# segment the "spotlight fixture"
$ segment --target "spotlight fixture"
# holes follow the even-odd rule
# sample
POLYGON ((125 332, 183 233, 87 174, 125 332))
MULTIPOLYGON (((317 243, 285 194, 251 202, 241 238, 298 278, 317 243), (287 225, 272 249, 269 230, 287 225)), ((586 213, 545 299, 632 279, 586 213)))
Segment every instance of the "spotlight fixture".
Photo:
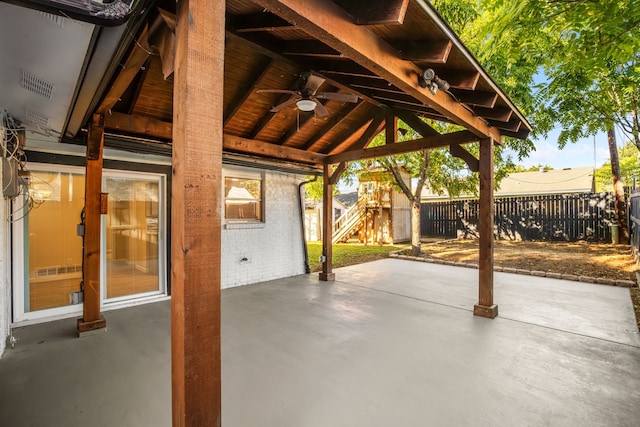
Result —
POLYGON ((448 91, 451 85, 446 81, 437 76, 434 70, 430 68, 428 68, 418 75, 418 82, 420 86, 424 88, 428 88, 430 92, 434 95, 436 94, 438 89, 445 91, 448 91))
POLYGON ((316 106, 316 102, 310 99, 306 99, 304 98, 297 101, 296 104, 299 110, 303 111, 308 112, 315 110, 316 106))

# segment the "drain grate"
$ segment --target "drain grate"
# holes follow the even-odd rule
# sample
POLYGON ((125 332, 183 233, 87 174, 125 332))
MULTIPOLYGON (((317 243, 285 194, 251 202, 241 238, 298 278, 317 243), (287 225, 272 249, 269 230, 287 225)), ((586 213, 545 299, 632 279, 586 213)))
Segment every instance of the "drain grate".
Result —
POLYGON ((52 99, 55 86, 51 83, 41 78, 34 75, 28 71, 22 70, 21 75, 20 85, 31 92, 49 99, 52 99))

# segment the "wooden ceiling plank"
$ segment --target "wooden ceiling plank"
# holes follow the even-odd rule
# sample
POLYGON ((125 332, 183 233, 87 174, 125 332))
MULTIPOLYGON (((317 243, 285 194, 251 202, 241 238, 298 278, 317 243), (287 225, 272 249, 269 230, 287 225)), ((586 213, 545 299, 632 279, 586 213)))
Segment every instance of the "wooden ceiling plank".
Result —
POLYGON ((367 115, 358 122, 355 126, 351 126, 347 129, 344 129, 341 133, 340 131, 340 136, 336 137, 332 143, 321 151, 325 154, 329 154, 334 151, 349 139, 353 134, 358 132, 358 130, 362 128, 366 125, 371 122, 371 118, 367 115))
POLYGON ((142 73, 141 73, 136 85, 128 110, 128 114, 132 114, 134 110, 145 82, 148 72, 150 68, 150 64, 152 57, 150 56, 144 64, 142 69, 142 73))
POLYGON ((490 124, 501 130, 508 130, 513 132, 517 132, 520 130, 522 123, 517 117, 512 117, 512 119, 507 122, 498 121, 489 119, 488 122, 490 124))
POLYGON ((145 28, 135 44, 125 63, 123 68, 118 75, 96 112, 100 114, 106 114, 114 107, 131 83, 149 57, 151 52, 147 41, 148 33, 148 27, 145 28))
POLYGON ((494 92, 480 91, 473 91, 461 89, 451 88, 450 90, 454 96, 458 99, 459 102, 473 106, 476 106, 488 108, 493 108, 498 100, 498 94, 494 92))
POLYGON ((489 126, 481 119, 473 114, 447 94, 441 91, 431 94, 428 89, 419 87, 417 77, 422 70, 414 63, 402 59, 396 50, 366 27, 355 25, 349 15, 331 0, 311 0, 303 2, 296 0, 254 0, 257 4, 277 14, 282 18, 290 22, 295 22, 308 34, 340 52, 360 65, 376 74, 460 125, 472 131, 480 137, 499 136, 499 131, 489 126))
MULTIPOLYGON (((301 116, 299 123, 295 126, 290 128, 280 139, 276 144, 286 146, 295 135, 302 130, 309 124, 310 124, 316 115, 313 113, 308 113, 301 116)), ((325 99, 324 99, 322 100, 316 100, 324 106, 330 101, 325 99)))
POLYGON ((477 136, 466 130, 445 134, 440 134, 400 143, 383 145, 378 147, 354 150, 328 156, 325 161, 329 164, 339 163, 345 161, 350 161, 408 153, 425 149, 437 148, 452 145, 477 141, 477 136))
POLYGON ((105 128, 107 129, 120 131, 126 133, 149 136, 149 137, 160 138, 168 140, 172 140, 172 123, 162 121, 155 119, 137 115, 129 115, 116 112, 112 112, 105 115, 105 128))
MULTIPOLYGON (((378 113, 370 122, 368 126, 360 137, 351 146, 343 148, 346 151, 357 149, 361 149, 369 145, 375 136, 381 132, 385 125, 385 118, 387 115, 388 108, 382 107, 378 113)), ((330 153, 334 150, 329 150, 326 152, 330 153)))
POLYGON ((509 122, 512 116, 513 111, 507 107, 499 107, 491 108, 477 107, 473 109, 475 110, 476 114, 484 118, 493 120, 501 122, 509 122))
POLYGON ((371 0, 343 0, 340 5, 349 13, 353 16, 355 24, 360 25, 385 25, 402 24, 406 15, 409 0, 385 0, 372 2, 371 0))
POLYGON ((340 124, 341 122, 345 120, 347 116, 355 110, 358 106, 362 105, 362 101, 358 103, 349 103, 341 110, 328 120, 326 124, 311 138, 300 148, 303 150, 312 150, 319 140, 323 138, 329 131, 340 124))
POLYGON ((256 89, 273 65, 274 59, 269 57, 264 57, 255 68, 255 71, 252 76, 248 79, 248 83, 240 92, 240 93, 233 102, 231 106, 224 116, 223 125, 225 125, 232 119, 235 114, 242 106, 246 102, 249 97, 255 93, 256 89))
POLYGON ((452 40, 444 40, 422 39, 420 40, 398 41, 390 42, 399 50, 402 55, 403 59, 411 61, 427 62, 433 64, 446 64, 453 45, 452 40))
POLYGON ((320 165, 324 163, 326 155, 294 148, 277 145, 255 140, 248 139, 236 136, 225 134, 223 144, 224 149, 231 151, 268 157, 285 160, 305 163, 313 165, 320 165))
POLYGON ((321 42, 316 40, 296 40, 292 41, 287 41, 284 45, 282 55, 297 56, 323 57, 328 58, 341 58, 344 56, 340 53, 321 42))

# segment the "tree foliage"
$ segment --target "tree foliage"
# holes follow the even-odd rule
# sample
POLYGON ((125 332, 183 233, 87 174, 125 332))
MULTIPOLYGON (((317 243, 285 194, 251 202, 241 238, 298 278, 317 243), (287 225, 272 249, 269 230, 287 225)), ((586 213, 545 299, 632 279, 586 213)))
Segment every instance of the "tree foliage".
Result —
MULTIPOLYGON (((633 178, 640 179, 640 160, 638 154, 638 150, 632 141, 628 141, 624 146, 618 149, 619 158, 621 173, 623 180, 627 185, 631 185, 633 178)), ((604 191, 611 192, 613 189, 611 181, 611 165, 609 161, 595 171, 596 189, 597 192, 602 192, 604 191)))

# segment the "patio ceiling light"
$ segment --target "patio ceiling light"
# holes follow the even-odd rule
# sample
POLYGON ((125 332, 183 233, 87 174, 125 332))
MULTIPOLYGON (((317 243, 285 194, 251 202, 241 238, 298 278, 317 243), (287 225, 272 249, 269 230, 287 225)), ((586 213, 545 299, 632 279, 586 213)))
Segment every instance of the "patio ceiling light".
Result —
POLYGON ((316 106, 316 102, 310 99, 304 99, 304 98, 297 101, 296 104, 299 110, 307 112, 315 110, 316 106))

